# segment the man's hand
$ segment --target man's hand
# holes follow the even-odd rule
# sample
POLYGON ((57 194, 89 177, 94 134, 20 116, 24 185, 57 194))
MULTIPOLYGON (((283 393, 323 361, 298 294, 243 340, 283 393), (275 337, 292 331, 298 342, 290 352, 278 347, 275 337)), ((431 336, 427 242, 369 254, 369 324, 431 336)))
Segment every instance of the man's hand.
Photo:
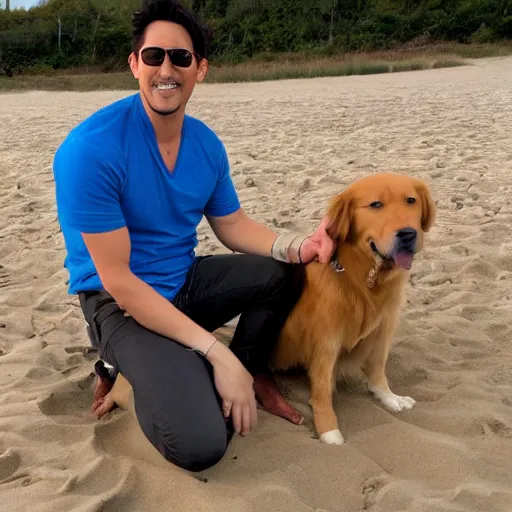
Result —
POLYGON ((208 354, 207 358, 214 368, 214 376, 215 386, 223 402, 222 407, 225 418, 232 416, 233 425, 236 433, 243 436, 247 435, 257 426, 257 410, 255 394, 253 386, 253 378, 240 361, 226 346, 218 341, 212 348, 208 354))
POLYGON ((326 226, 328 225, 329 219, 325 217, 315 232, 310 236, 304 240, 300 249, 300 257, 303 263, 307 263, 314 260, 318 260, 321 263, 328 263, 333 255, 335 248, 335 243, 326 231, 326 226))

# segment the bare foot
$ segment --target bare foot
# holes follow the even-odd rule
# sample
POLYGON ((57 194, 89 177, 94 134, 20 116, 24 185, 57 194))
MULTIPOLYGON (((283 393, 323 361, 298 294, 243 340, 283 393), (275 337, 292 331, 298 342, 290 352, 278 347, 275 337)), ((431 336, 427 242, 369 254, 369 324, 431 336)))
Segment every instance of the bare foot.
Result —
POLYGON ((268 374, 259 374, 254 377, 254 388, 256 397, 261 404, 264 410, 279 417, 286 419, 292 423, 300 426, 304 421, 303 417, 299 412, 286 402, 285 398, 282 396, 272 375, 268 374))
POLYGON ((117 406, 110 395, 110 391, 113 387, 113 383, 107 379, 97 374, 95 388, 93 398, 92 412, 98 420, 117 406))

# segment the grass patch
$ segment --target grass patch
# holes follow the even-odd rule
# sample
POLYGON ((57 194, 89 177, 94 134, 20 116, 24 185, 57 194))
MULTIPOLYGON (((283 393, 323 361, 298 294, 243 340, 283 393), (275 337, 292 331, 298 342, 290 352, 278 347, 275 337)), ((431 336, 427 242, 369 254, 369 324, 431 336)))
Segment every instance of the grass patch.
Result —
POLYGON ((320 77, 363 75, 387 73, 391 70, 388 63, 358 62, 338 62, 330 60, 316 60, 318 61, 292 62, 255 63, 216 67, 212 67, 206 82, 213 83, 256 82, 269 80, 298 79, 320 77))
POLYGON ((399 72, 414 71, 423 70, 428 68, 428 63, 423 61, 406 61, 402 62, 397 62, 391 65, 391 72, 399 72))
POLYGON ((0 90, 5 92, 12 91, 46 90, 49 91, 89 91, 112 90, 135 90, 139 87, 137 82, 130 73, 125 72, 123 73, 105 73, 71 74, 31 75, 18 75, 11 78, 0 77, 0 90))
POLYGON ((207 82, 212 83, 247 82, 255 82, 269 80, 292 79, 377 74, 384 73, 413 71, 445 67, 465 65, 463 60, 453 58, 448 59, 426 56, 421 56, 412 60, 408 54, 404 60, 397 60, 381 58, 377 59, 373 56, 363 55, 318 59, 310 61, 306 60, 288 60, 269 62, 258 61, 233 65, 215 66, 211 67, 207 82))
MULTIPOLYGON (((307 52, 280 54, 275 53, 255 55, 253 59, 238 63, 228 63, 212 62, 207 79, 208 83, 254 82, 273 80, 360 75, 414 71, 460 66, 467 64, 466 59, 485 57, 498 57, 512 55, 512 44, 476 44, 466 45, 451 43, 440 43, 421 46, 412 44, 381 52, 361 52, 331 55, 307 52)), ((11 79, 0 75, 0 92, 39 90, 68 91, 129 90, 138 90, 138 85, 129 72, 114 72, 104 73, 99 69, 83 68, 54 71, 50 70, 37 74, 14 75, 11 79)))
POLYGON ((449 44, 438 47, 436 47, 436 51, 440 53, 444 48, 444 53, 448 53, 452 55, 466 59, 474 59, 492 57, 497 57, 512 56, 512 45, 511 41, 506 43, 471 44, 466 45, 460 44, 449 44))
POLYGON ((442 59, 434 62, 432 67, 435 69, 444 68, 455 67, 459 66, 464 65, 464 62, 458 61, 459 60, 447 59, 442 59))
POLYGON ((404 60, 408 59, 413 60, 418 58, 427 57, 429 58, 474 59, 494 57, 503 57, 512 55, 512 41, 506 41, 498 43, 476 43, 466 44, 447 42, 433 42, 426 44, 421 42, 411 41, 395 48, 381 52, 361 53, 359 55, 387 60, 404 60))

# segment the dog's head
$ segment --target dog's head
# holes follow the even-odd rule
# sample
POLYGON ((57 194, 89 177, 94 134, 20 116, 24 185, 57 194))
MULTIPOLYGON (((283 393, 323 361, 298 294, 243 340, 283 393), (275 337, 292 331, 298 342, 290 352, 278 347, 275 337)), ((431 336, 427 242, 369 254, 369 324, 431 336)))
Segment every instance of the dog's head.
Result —
POLYGON ((329 206, 328 215, 330 222, 327 228, 329 235, 340 244, 346 243, 355 245, 369 257, 376 261, 381 259, 383 269, 410 269, 415 254, 423 248, 423 234, 431 228, 435 220, 436 208, 427 185, 419 179, 391 173, 381 173, 369 176, 354 182, 332 200, 329 206))

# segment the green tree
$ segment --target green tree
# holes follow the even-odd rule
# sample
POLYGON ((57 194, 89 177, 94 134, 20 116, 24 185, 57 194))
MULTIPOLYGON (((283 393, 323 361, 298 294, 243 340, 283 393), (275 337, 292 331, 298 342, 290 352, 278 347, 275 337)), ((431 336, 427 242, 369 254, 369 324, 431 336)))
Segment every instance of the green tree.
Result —
MULTIPOLYGON (((314 48, 331 52, 351 50, 386 49, 420 36, 433 40, 457 41, 465 43, 489 41, 512 38, 512 0, 184 0, 214 31, 211 61, 225 60, 238 61, 260 52, 271 58, 274 52, 291 52, 314 48)), ((8 63, 17 71, 87 65, 100 66, 104 69, 126 69, 126 57, 130 50, 130 14, 140 6, 141 0, 40 0, 38 6, 29 10, 17 9, 12 11, 0 10, 0 63, 8 63)))

